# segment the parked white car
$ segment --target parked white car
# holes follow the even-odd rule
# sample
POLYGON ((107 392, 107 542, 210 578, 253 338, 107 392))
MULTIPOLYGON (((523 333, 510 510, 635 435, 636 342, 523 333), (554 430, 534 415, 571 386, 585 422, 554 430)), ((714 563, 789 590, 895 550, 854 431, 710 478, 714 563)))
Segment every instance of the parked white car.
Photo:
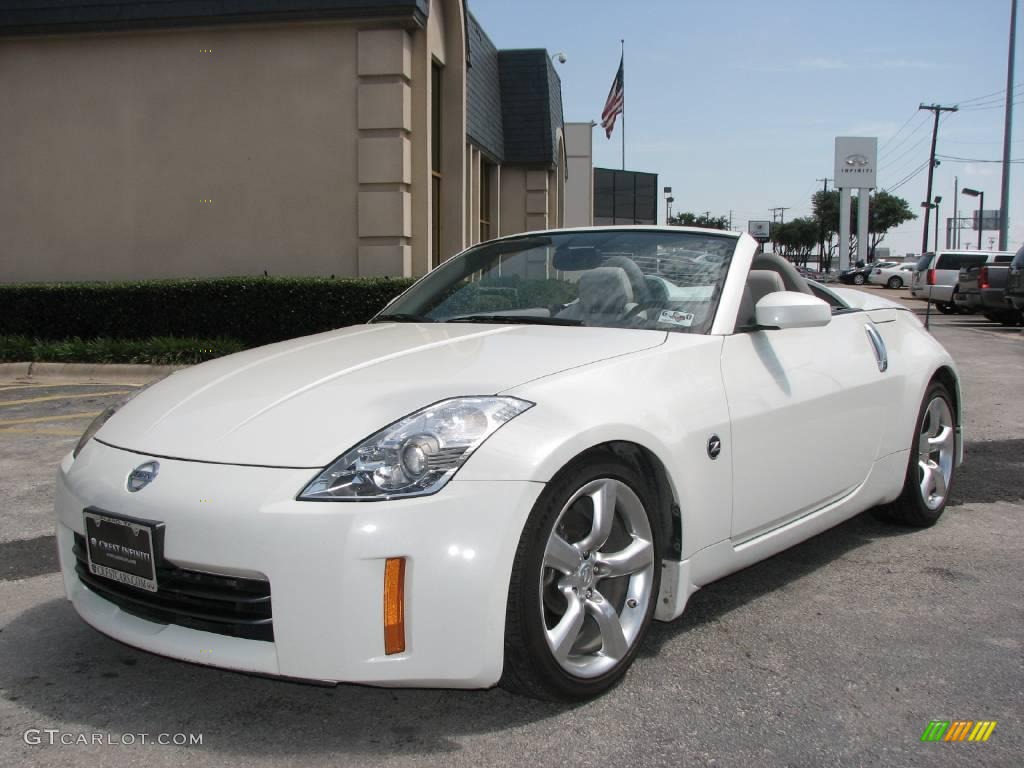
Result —
POLYGON ((929 526, 942 515, 962 450, 958 376, 952 359, 911 313, 895 303, 852 289, 831 289, 805 281, 787 261, 758 251, 751 236, 697 229, 640 227, 550 231, 476 245, 428 274, 368 323, 242 352, 175 373, 95 421, 60 465, 56 493, 57 539, 66 594, 84 621, 120 642, 177 659, 263 675, 392 686, 504 687, 541 698, 578 699, 602 693, 627 672, 653 619, 672 621, 699 587, 781 551, 869 508, 905 525, 929 526))
POLYGON ((868 277, 868 283, 878 285, 883 285, 894 290, 911 284, 913 273, 916 268, 915 262, 906 262, 889 266, 880 266, 872 269, 868 277))

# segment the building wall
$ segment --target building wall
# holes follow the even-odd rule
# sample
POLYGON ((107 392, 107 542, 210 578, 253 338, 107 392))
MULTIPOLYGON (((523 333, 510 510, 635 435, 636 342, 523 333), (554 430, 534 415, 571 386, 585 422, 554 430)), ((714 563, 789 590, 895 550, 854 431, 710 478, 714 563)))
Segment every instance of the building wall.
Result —
POLYGON ((97 280, 229 275, 416 276, 480 239, 481 167, 490 162, 490 237, 561 225, 564 214, 564 146, 553 164, 504 166, 467 136, 466 18, 461 0, 432 0, 425 30, 395 19, 283 23, 0 38, 0 273, 0 282, 97 280), (431 205, 431 65, 442 65, 442 189, 440 253, 434 253, 431 205))
POLYGON ((588 122, 583 123, 567 123, 565 127, 566 145, 567 178, 565 182, 564 227, 588 227, 593 225, 593 163, 592 154, 593 126, 588 122))
POLYGON ((4 114, 0 130, 0 281, 63 280, 250 274, 358 274, 358 186, 356 28, 342 23, 282 25, 4 39, 0 43, 4 114))

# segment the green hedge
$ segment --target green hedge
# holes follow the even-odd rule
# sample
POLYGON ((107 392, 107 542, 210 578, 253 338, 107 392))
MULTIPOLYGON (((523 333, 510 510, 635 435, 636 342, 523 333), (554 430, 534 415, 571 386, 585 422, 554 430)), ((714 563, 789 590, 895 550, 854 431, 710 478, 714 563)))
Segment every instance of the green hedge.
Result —
POLYGON ((0 336, 0 362, 130 363, 162 365, 190 365, 237 352, 245 348, 241 342, 231 339, 198 339, 159 337, 144 339, 88 339, 70 338, 56 341, 20 336, 0 336))
POLYGON ((154 337, 176 337, 180 340, 232 338, 249 347, 364 322, 414 281, 400 278, 351 279, 242 277, 236 278, 93 283, 16 284, 0 285, 0 335, 56 340, 76 338, 147 339, 154 337))

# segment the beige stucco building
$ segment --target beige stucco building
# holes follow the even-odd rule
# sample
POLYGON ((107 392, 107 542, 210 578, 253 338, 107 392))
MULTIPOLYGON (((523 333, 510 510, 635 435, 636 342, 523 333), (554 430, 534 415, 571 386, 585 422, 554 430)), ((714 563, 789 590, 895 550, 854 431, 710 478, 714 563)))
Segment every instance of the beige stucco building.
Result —
POLYGON ((566 162, 559 79, 545 50, 497 51, 460 0, 237 0, 229 4, 166 0, 151 2, 26 2, 0 10, 0 168, 0 282, 238 275, 420 275, 445 258, 480 239, 562 224, 566 162))

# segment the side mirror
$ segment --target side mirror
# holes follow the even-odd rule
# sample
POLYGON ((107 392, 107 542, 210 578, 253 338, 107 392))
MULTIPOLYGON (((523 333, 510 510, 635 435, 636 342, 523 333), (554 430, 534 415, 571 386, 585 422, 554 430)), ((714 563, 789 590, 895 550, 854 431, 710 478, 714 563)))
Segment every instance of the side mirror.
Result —
POLYGON ((757 326, 777 329, 818 327, 827 325, 831 320, 831 308, 828 303, 816 297, 804 293, 788 291, 777 291, 766 295, 757 302, 755 310, 757 326))

